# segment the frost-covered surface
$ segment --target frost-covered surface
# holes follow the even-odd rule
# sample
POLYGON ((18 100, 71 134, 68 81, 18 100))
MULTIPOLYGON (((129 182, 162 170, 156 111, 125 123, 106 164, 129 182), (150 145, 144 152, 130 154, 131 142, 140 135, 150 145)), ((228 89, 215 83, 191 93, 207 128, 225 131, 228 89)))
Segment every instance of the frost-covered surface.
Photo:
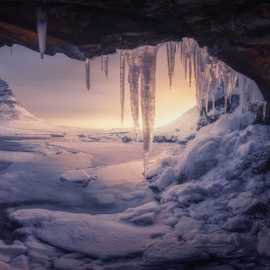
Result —
MULTIPOLYGON (((181 264, 195 263, 201 261, 219 264, 228 264, 239 269, 269 269, 269 261, 263 261, 262 256, 269 256, 267 245, 269 241, 269 226, 268 205, 270 198, 269 188, 270 182, 270 126, 256 125, 251 125, 255 116, 248 113, 242 114, 223 115, 218 121, 213 124, 201 129, 194 140, 187 145, 181 155, 177 155, 174 160, 163 164, 163 170, 160 170, 160 166, 153 170, 149 176, 150 185, 156 193, 156 197, 160 200, 161 205, 160 218, 165 224, 170 224, 174 229, 151 246, 144 254, 143 258, 146 263, 152 264, 173 263, 177 261, 181 264)), ((213 269, 224 269, 217 266, 213 269)))
MULTIPOLYGON (((9 219, 19 224, 18 232, 25 236, 16 257, 23 256, 31 269, 163 269, 181 267, 185 269, 213 269, 217 270, 252 269, 269 269, 269 237, 270 233, 268 212, 270 176, 270 126, 254 124, 255 114, 248 113, 242 114, 235 113, 221 116, 217 121, 199 130, 193 140, 184 145, 175 144, 157 158, 148 175, 149 186, 153 191, 156 199, 148 199, 147 203, 140 201, 138 206, 132 207, 130 203, 127 210, 118 208, 117 213, 93 215, 86 210, 94 205, 87 199, 92 189, 104 209, 117 209, 117 202, 122 204, 124 200, 130 201, 132 197, 132 190, 123 191, 123 181, 128 181, 128 186, 137 183, 136 168, 136 160, 121 164, 121 157, 111 166, 112 159, 101 155, 104 143, 93 145, 91 161, 89 157, 79 174, 74 174, 74 168, 80 165, 71 159, 73 167, 62 161, 68 169, 65 173, 65 182, 58 181, 67 188, 66 192, 58 186, 57 198, 65 204, 77 202, 77 208, 52 208, 53 203, 42 205, 37 203, 29 207, 16 207, 9 210, 9 219), (90 188, 74 179, 91 175, 89 170, 85 170, 99 153, 98 161, 106 166, 95 171, 93 178, 88 184, 90 188), (121 194, 115 195, 115 189, 94 189, 105 181, 115 183, 121 194), (80 199, 86 203, 85 207, 79 203, 80 199), (62 196, 67 196, 65 201, 62 196)), ((76 142, 64 142, 58 138, 58 142, 50 143, 51 159, 55 150, 78 151, 88 149, 89 145, 76 142)), ((139 198, 140 188, 132 186, 135 198, 139 198)), ((14 263, 12 258, 9 254, 4 262, 8 264, 14 263)), ((43 196, 53 193, 52 189, 47 192, 42 185, 43 196)), ((39 166, 34 165, 35 170, 39 170, 39 166)), ((54 166, 59 168, 59 162, 54 166)), ((55 162, 55 158, 48 168, 55 162)), ((4 247, 9 250, 9 246, 4 247)))

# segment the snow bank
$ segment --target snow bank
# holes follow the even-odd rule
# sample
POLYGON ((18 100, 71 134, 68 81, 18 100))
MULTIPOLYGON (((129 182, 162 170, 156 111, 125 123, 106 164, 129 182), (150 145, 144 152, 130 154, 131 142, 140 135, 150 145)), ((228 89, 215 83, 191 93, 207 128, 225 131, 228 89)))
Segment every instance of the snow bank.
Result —
POLYGON ((38 209, 29 209, 27 210, 18 210, 11 214, 11 218, 25 227, 27 232, 39 239, 53 246, 69 251, 81 253, 96 258, 107 259, 115 257, 123 257, 143 252, 148 244, 152 241, 151 239, 154 235, 164 233, 167 227, 155 226, 141 228, 115 221, 112 221, 109 217, 98 215, 76 214, 38 209))
POLYGON ((260 259, 259 254, 270 257, 266 247, 270 230, 267 220, 270 181, 270 126, 254 124, 255 116, 249 112, 241 114, 236 111, 236 113, 221 116, 217 121, 199 130, 194 140, 190 142, 176 155, 172 156, 170 162, 159 162, 160 167, 154 169, 149 177, 150 187, 156 187, 155 191, 159 193, 160 209, 158 220, 163 223, 172 226, 172 231, 163 236, 161 240, 155 241, 152 246, 145 251, 143 259, 146 265, 164 265, 176 263, 186 265, 195 264, 199 261, 214 262, 213 257, 218 258, 237 267, 243 267, 249 260, 256 261, 260 259), (243 258, 242 262, 237 261, 239 257, 243 258))

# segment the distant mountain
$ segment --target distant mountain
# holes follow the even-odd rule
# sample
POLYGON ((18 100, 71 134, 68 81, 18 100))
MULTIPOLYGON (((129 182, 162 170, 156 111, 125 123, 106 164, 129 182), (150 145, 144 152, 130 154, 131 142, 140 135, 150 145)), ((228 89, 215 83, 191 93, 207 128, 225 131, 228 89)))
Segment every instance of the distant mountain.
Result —
POLYGON ((22 105, 17 102, 8 84, 4 81, 0 79, 0 121, 21 121, 19 120, 25 121, 29 120, 30 121, 38 121, 38 119, 24 108, 22 105))

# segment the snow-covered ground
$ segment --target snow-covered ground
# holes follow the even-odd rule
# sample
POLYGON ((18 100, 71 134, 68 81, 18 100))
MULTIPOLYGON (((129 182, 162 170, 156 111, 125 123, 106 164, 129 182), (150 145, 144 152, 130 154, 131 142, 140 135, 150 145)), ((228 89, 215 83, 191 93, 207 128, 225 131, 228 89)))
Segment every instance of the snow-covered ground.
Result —
POLYGON ((255 124, 254 114, 249 112, 242 113, 240 109, 230 114, 221 115, 217 121, 204 127, 197 131, 197 111, 192 109, 171 125, 157 131, 157 136, 178 136, 174 143, 155 143, 151 155, 151 167, 147 174, 147 181, 143 177, 142 142, 123 143, 122 137, 129 134, 116 131, 103 132, 56 128, 33 117, 19 117, 23 108, 13 101, 1 105, 11 104, 8 117, 4 117, 6 110, 2 111, 0 138, 0 240, 0 269, 31 270, 57 269, 61 270, 142 269, 251 270, 266 270, 270 268, 269 260, 270 230, 269 226, 270 176, 270 126, 255 124))
POLYGON ((10 227, 4 229, 12 235, 12 239, 6 237, 0 246, 2 269, 193 269, 268 269, 267 261, 270 231, 267 223, 268 203, 270 199, 269 187, 270 127, 251 124, 255 118, 250 114, 233 114, 223 116, 214 123, 199 130, 195 138, 185 145, 180 144, 155 144, 152 158, 155 162, 148 174, 149 187, 153 190, 152 194, 142 176, 141 145, 133 142, 126 144, 112 136, 110 140, 95 135, 99 141, 87 140, 88 134, 81 134, 64 135, 60 133, 34 135, 14 134, 1 136, 1 181, 0 196, 2 208, 8 212, 2 216, 10 227), (259 255, 266 257, 262 268, 253 268, 261 263, 259 255), (208 268, 200 267, 208 264, 208 268))
MULTIPOLYGON (((79 269, 78 265, 84 265, 82 269, 89 269, 94 257, 97 268, 104 263, 98 260, 106 260, 116 257, 131 257, 141 253, 152 239, 163 232, 168 227, 159 225, 146 228, 128 223, 129 217, 121 219, 118 215, 127 209, 143 205, 148 213, 147 205, 153 208, 153 194, 143 176, 143 161, 142 142, 123 143, 121 138, 126 132, 109 131, 103 132, 61 128, 52 126, 34 117, 15 101, 11 91, 7 91, 5 97, 1 99, 2 116, 0 120, 2 128, 0 132, 0 202, 1 206, 0 217, 1 237, 0 250, 0 269, 66 269, 79 269), (47 220, 49 214, 49 220, 55 220, 53 233, 49 227, 48 234, 55 239, 54 243, 27 232, 29 230, 18 224, 22 221, 17 220, 21 211, 29 211, 29 215, 22 214, 28 224, 27 215, 32 221, 32 214, 38 213, 40 219, 37 223, 41 224, 43 217, 47 220), (127 240, 130 244, 126 245, 127 240)), ((161 153, 167 146, 163 145, 155 145, 152 154, 153 158, 161 153)), ((141 218, 134 215, 132 221, 139 224, 141 218)), ((151 215, 145 219, 151 219, 151 215)))
MULTIPOLYGON (((64 218, 60 223, 66 223, 66 229, 60 225, 51 236, 57 236, 55 244, 49 244, 50 249, 56 249, 55 254, 45 260, 47 254, 42 251, 50 241, 42 240, 30 234, 23 243, 16 243, 11 246, 6 246, 3 242, 0 248, 0 255, 3 248, 3 261, 9 264, 13 268, 18 265, 17 269, 38 269, 35 265, 47 270, 46 265, 60 264, 57 269, 75 269, 73 264, 68 268, 61 266, 61 260, 57 262, 59 254, 67 255, 59 250, 65 250, 69 253, 77 252, 83 256, 106 258, 130 256, 142 252, 148 239, 150 241, 153 235, 159 234, 165 228, 157 226, 145 229, 121 222, 113 215, 109 216, 101 215, 117 213, 153 201, 153 196, 143 176, 142 143, 122 143, 117 134, 103 135, 73 130, 69 133, 56 130, 37 129, 31 130, 29 121, 27 132, 11 122, 0 135, 0 202, 3 215, 2 224, 6 223, 8 218, 6 213, 7 209, 13 220, 17 219, 19 211, 29 211, 30 216, 35 212, 45 216, 52 215, 58 223, 58 218, 64 218), (42 250, 37 250, 27 245, 40 245, 42 250), (125 245, 125 241, 131 241, 130 247, 125 245), (69 232, 72 228, 74 233, 69 232)), ((10 241, 14 234, 12 225, 3 226, 2 240, 10 241)), ((165 149, 166 145, 157 145, 153 151, 153 158, 165 149)), ((25 229, 19 229, 20 233, 25 233, 25 229)), ((70 265, 64 258, 62 263, 70 265)), ((23 212, 22 216, 27 217, 23 212)), ((81 263, 85 263, 84 259, 81 263)))

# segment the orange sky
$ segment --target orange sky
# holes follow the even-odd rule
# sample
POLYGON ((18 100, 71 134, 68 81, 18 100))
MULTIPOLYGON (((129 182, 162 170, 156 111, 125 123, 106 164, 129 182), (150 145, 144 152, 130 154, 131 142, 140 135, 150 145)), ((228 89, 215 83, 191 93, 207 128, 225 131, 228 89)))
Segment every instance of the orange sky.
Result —
MULTIPOLYGON (((17 98, 26 108, 34 114, 55 124, 91 128, 118 128, 122 127, 120 122, 119 85, 119 54, 110 55, 109 77, 105 78, 104 74, 100 71, 100 59, 99 57, 91 61, 91 80, 92 86, 90 92, 86 91, 85 86, 85 77, 84 62, 70 59, 63 55, 59 55, 52 57, 46 56, 44 60, 40 59, 39 54, 23 47, 17 46, 13 49, 13 55, 10 55, 8 48, 0 48, 0 77, 9 83, 17 98)), ((165 46, 163 46, 158 50, 156 81, 156 127, 169 123, 178 117, 184 112, 195 105, 195 90, 193 85, 190 89, 188 83, 184 78, 184 72, 179 59, 179 54, 176 55, 176 65, 172 90, 169 88, 167 62, 165 46)), ((123 127, 128 127, 132 126, 132 122, 130 114, 129 99, 128 91, 126 91, 125 122, 123 127)), ((126 83, 126 89, 130 88, 126 83)))

